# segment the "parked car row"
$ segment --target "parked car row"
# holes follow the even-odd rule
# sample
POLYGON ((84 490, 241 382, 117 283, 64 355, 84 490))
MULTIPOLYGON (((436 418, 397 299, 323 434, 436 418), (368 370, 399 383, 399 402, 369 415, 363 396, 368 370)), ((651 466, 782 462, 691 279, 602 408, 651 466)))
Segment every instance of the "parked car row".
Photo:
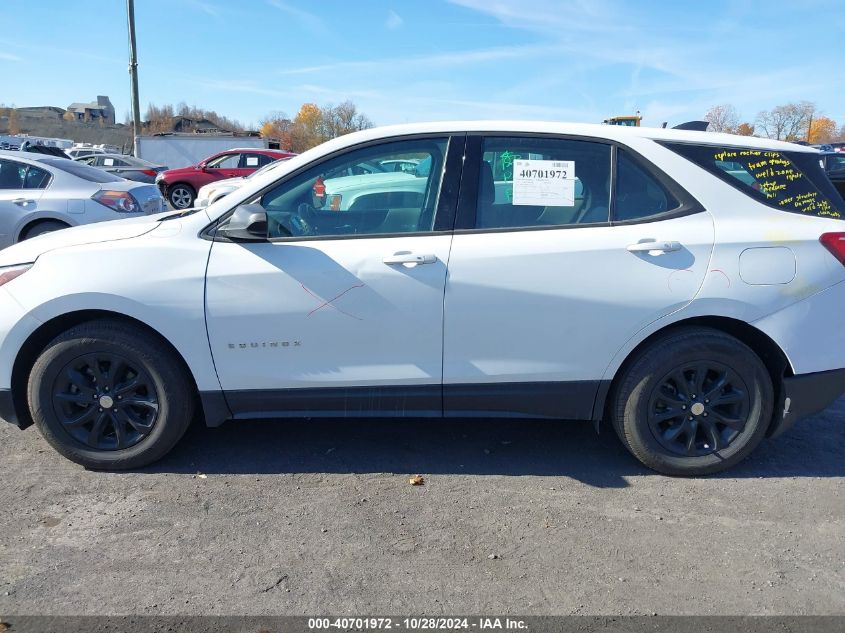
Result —
POLYGON ((280 150, 249 148, 236 148, 217 153, 193 166, 164 171, 156 176, 155 181, 163 195, 174 209, 183 210, 194 206, 198 191, 204 186, 223 179, 245 178, 262 167, 278 160, 290 158, 296 154, 280 150))
POLYGON ((79 162, 44 154, 14 151, 0 151, 0 248, 49 232, 77 225, 136 216, 150 215, 166 210, 166 205, 155 186, 131 181, 79 162))

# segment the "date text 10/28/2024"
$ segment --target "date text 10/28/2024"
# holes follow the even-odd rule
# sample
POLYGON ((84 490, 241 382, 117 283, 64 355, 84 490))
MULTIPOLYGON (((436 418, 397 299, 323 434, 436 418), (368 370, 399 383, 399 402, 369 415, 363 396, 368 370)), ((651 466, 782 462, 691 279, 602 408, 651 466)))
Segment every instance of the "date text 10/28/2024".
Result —
POLYGON ((347 617, 317 617, 308 619, 307 626, 309 630, 329 630, 333 629, 348 630, 430 630, 523 630, 528 628, 527 622, 518 618, 486 617, 347 617))

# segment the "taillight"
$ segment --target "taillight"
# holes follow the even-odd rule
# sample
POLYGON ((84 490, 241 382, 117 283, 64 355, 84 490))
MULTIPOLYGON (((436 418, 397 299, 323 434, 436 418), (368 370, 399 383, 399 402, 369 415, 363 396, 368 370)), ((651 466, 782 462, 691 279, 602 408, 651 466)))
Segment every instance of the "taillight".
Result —
POLYGON ((342 198, 341 194, 332 194, 330 197, 330 209, 333 211, 341 211, 341 206, 342 198))
POLYGON ((845 233, 839 232, 822 234, 819 239, 822 244, 841 264, 845 265, 845 233))
POLYGON ((95 193, 92 197, 93 200, 108 207, 117 212, 126 213, 136 213, 142 210, 136 199, 129 192, 108 190, 102 190, 95 193))
POLYGON ((141 174, 142 173, 150 177, 155 177, 158 173, 154 170, 149 169, 145 170, 141 170, 141 174))

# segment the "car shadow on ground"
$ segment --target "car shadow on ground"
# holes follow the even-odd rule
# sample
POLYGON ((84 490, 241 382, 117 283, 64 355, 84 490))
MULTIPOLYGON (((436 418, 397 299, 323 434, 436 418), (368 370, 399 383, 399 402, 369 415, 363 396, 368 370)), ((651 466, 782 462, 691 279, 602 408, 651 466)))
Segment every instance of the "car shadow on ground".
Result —
MULTIPOLYGON (((364 473, 565 476, 596 487, 626 487, 628 476, 655 474, 631 457, 607 426, 597 436, 592 424, 580 422, 486 419, 331 419, 233 421, 213 430, 196 423, 170 455, 143 472, 243 474, 325 473, 364 473)), ((845 477, 845 400, 823 413, 804 421, 779 439, 765 440, 750 458, 721 476, 727 478, 792 477, 845 477)))

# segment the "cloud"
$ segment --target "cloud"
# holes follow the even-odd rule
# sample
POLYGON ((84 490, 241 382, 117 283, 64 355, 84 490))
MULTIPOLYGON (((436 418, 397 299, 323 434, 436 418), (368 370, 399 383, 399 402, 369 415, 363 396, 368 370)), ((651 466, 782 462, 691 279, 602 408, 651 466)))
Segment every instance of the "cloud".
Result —
POLYGON ((483 64, 488 62, 536 57, 555 51, 548 46, 520 46, 493 48, 459 51, 422 56, 415 56, 385 60, 369 60, 353 61, 278 70, 278 75, 292 75, 342 71, 346 72, 359 71, 372 73, 383 70, 392 71, 401 67, 405 72, 411 66, 427 69, 448 68, 471 64, 483 64))
POLYGON ((386 27, 390 30, 394 30, 402 26, 404 20, 394 10, 390 9, 385 23, 386 27))
MULTIPOLYGON (((590 92, 604 90, 596 95, 606 108, 652 111, 660 117, 676 114, 682 118, 700 117, 713 103, 735 103, 746 118, 753 118, 758 110, 771 108, 781 100, 822 99, 836 96, 833 87, 812 79, 830 75, 816 55, 798 53, 778 57, 778 63, 755 62, 754 54, 770 55, 771 43, 783 38, 782 23, 791 6, 784 2, 776 20, 747 13, 742 4, 727 2, 713 9, 722 16, 718 21, 698 19, 694 12, 681 13, 668 5, 659 17, 620 0, 572 0, 564 7, 556 0, 523 0, 518 4, 487 0, 448 0, 453 4, 476 12, 502 27, 531 33, 536 41, 545 42, 560 55, 561 67, 588 68, 574 87, 590 92), (751 55, 747 63, 739 63, 731 52, 739 49, 751 55), (603 77, 600 82, 590 81, 590 75, 603 77)), ((524 81, 542 81, 541 72, 532 77, 527 72, 524 81)))
POLYGON ((325 35, 328 31, 324 18, 299 8, 290 5, 282 0, 267 0, 267 4, 283 12, 292 17, 305 27, 314 33, 320 35, 325 35))
POLYGON ((220 7, 205 0, 184 0, 187 4, 216 19, 220 19, 221 15, 220 7))
POLYGON ((20 57, 10 53, 0 52, 0 60, 7 61, 20 62, 24 60, 20 57))

